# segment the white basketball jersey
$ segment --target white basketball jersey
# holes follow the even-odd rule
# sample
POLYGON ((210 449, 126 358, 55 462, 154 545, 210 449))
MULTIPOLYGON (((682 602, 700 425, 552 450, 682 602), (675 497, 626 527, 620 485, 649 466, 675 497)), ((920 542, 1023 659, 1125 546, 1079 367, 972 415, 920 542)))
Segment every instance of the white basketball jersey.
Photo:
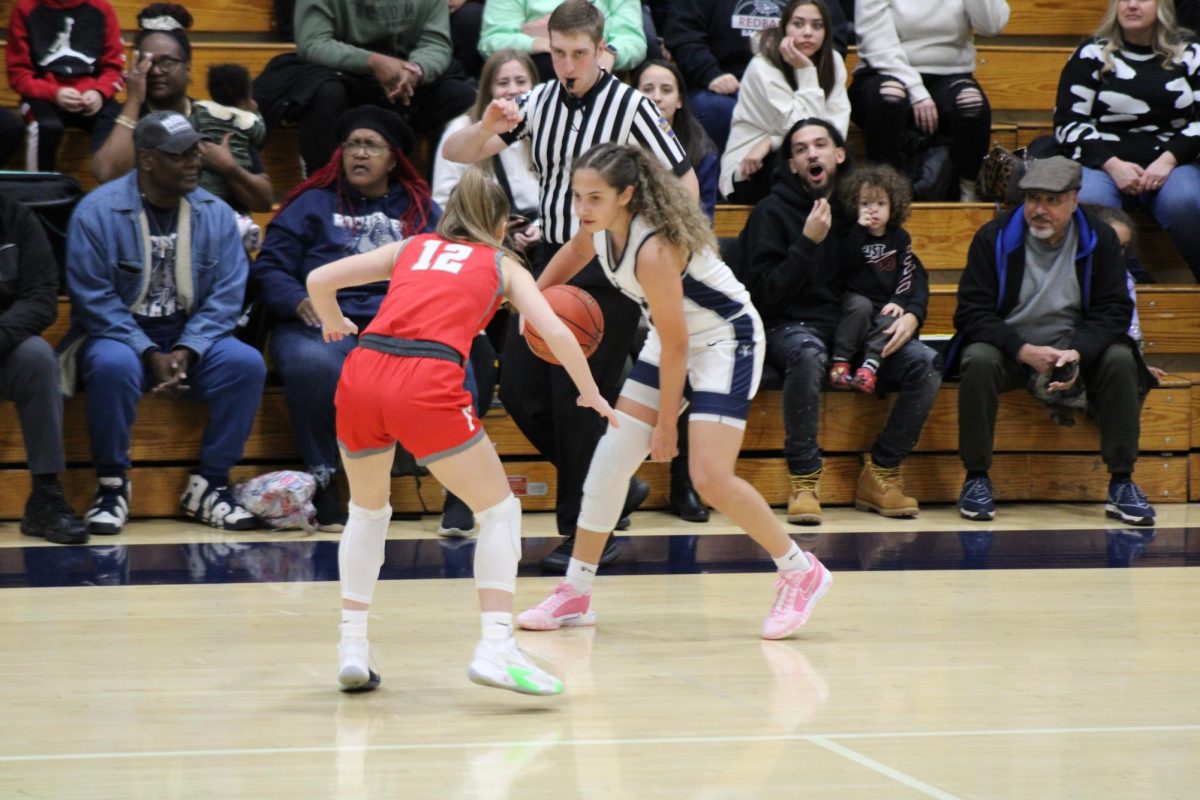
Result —
MULTIPOLYGON (((691 256, 682 275, 683 284, 685 320, 689 335, 709 330, 741 315, 751 308, 750 294, 714 251, 707 249, 691 256)), ((593 244, 604 273, 617 289, 640 305, 648 318, 649 313, 644 291, 637 279, 636 264, 639 251, 649 238, 656 233, 639 215, 631 220, 628 239, 618 262, 615 258, 609 233, 604 230, 593 235, 593 244)))

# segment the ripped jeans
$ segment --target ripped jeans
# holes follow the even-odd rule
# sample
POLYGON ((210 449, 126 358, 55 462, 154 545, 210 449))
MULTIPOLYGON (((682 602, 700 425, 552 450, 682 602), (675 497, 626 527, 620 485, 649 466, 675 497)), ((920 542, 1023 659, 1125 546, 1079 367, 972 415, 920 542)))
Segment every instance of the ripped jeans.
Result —
MULTIPOLYGON (((783 406, 785 433, 784 452, 790 474, 808 474, 821 468, 821 454, 817 438, 821 399, 820 391, 827 378, 829 363, 828 344, 815 330, 800 322, 784 322, 771 329, 767 336, 767 361, 783 375, 783 406)), ((883 429, 877 437, 872 449, 872 460, 881 467, 897 467, 916 444, 936 397, 941 382, 940 357, 931 348, 915 339, 883 361, 878 373, 881 388, 896 389, 898 395, 883 429)))

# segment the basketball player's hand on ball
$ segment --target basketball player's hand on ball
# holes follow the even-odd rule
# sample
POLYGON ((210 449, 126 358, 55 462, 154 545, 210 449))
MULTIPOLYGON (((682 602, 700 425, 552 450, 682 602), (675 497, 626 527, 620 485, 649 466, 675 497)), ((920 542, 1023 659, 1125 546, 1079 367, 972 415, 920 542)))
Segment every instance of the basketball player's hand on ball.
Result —
POLYGON ((669 462, 678 454, 677 423, 669 424, 661 419, 652 432, 650 458, 651 462, 669 462))
POLYGON ((497 134, 502 134, 511 130, 522 121, 522 112, 514 101, 506 99, 496 99, 491 102, 485 110, 482 120, 483 127, 497 134))
POLYGON ((342 316, 340 321, 333 324, 322 324, 322 333, 325 342, 334 342, 339 341, 349 335, 356 335, 358 331, 357 325, 352 321, 346 317, 342 316))
POLYGON ((577 399, 577 405, 581 407, 593 409, 609 423, 613 428, 620 427, 614 410, 597 390, 594 394, 586 395, 580 395, 577 399))

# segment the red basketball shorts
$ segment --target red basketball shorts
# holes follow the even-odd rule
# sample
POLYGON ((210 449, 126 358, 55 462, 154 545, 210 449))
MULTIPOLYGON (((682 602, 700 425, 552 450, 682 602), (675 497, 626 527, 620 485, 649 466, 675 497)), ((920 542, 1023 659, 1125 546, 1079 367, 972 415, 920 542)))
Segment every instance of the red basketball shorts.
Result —
POLYGON ((337 439, 348 457, 361 457, 385 451, 397 441, 414 456, 418 464, 424 465, 465 450, 484 435, 483 427, 475 415, 471 397, 464 387, 465 370, 451 361, 394 355, 359 347, 353 350, 345 361, 335 397, 337 439))

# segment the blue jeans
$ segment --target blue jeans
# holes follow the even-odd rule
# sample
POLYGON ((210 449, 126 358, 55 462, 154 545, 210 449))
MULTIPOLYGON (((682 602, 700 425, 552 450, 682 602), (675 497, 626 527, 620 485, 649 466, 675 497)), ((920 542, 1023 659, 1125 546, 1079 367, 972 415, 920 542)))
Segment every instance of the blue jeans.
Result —
POLYGON ((732 115, 737 101, 737 93, 730 95, 722 95, 703 89, 697 89, 689 93, 689 100, 693 114, 703 127, 717 148, 718 152, 723 152, 729 135, 732 115))
MULTIPOLYGON (((184 398, 208 404, 209 418, 203 436, 200 455, 201 473, 210 478, 227 478, 229 470, 240 460, 257 412, 266 376, 266 368, 260 353, 231 335, 214 342, 201 360, 189 369, 187 383, 191 388, 184 398)), ((139 399, 151 386, 151 379, 144 368, 140 355, 123 342, 104 338, 91 338, 83 345, 78 356, 78 365, 84 391, 93 462, 98 476, 117 475, 128 469, 131 432, 139 399)), ((170 343, 158 343, 168 350, 170 343)))
POLYGON ((1200 167, 1195 164, 1184 164, 1172 170, 1161 189, 1138 196, 1124 195, 1104 170, 1084 167, 1079 202, 1129 210, 1140 208, 1146 208, 1166 232, 1196 278, 1200 282, 1200 221, 1200 167))
MULTIPOLYGON (((807 474, 822 468, 821 455, 817 438, 822 386, 829 368, 828 343, 817 331, 801 322, 785 322, 771 329, 767 337, 767 360, 783 374, 783 407, 785 430, 784 454, 791 474, 807 474)), ((884 428, 877 437, 872 450, 872 461, 883 467, 897 467, 914 447, 935 401, 941 381, 939 358, 931 348, 914 339, 883 361, 877 374, 880 384, 898 388, 898 395, 884 428)))
MULTIPOLYGON (((355 337, 347 337, 337 342, 325 343, 320 330, 298 321, 279 322, 272 330, 269 348, 273 364, 283 381, 285 397, 298 449, 306 468, 324 485, 336 471, 338 460, 334 399, 344 361, 357 342, 355 337)), ((469 360, 466 365, 465 389, 474 397, 477 416, 483 412, 469 360)))

